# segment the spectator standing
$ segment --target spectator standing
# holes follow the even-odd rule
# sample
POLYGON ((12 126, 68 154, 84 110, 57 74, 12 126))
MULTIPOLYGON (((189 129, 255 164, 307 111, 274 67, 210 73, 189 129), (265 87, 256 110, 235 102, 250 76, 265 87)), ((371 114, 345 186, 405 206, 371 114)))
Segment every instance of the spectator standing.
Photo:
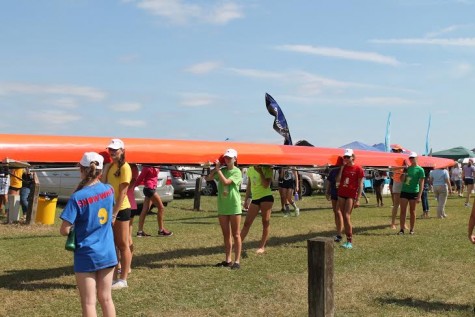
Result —
POLYGON ((459 197, 463 197, 462 192, 462 170, 460 167, 459 163, 457 163, 452 167, 451 172, 451 179, 454 184, 455 188, 456 186, 457 192, 459 197))
POLYGON ((264 253, 267 240, 268 240, 271 215, 274 199, 271 190, 270 185, 272 181, 272 169, 268 166, 251 166, 248 170, 248 181, 245 198, 245 206, 248 210, 243 227, 241 231, 241 241, 244 241, 248 233, 253 222, 257 216, 259 211, 261 211, 262 225, 262 236, 256 253, 260 254, 264 253), (252 201, 248 204, 248 199, 252 197, 252 201))
POLYGON ((327 200, 330 200, 332 204, 332 208, 334 215, 334 219, 336 227, 337 232, 334 238, 334 242, 339 242, 342 240, 343 224, 343 216, 338 203, 338 192, 336 184, 336 179, 339 172, 341 168, 331 168, 327 178, 326 185, 326 192, 325 190, 327 200))
MULTIPOLYGON (((132 259, 133 257, 134 251, 133 236, 132 238, 133 228, 133 221, 135 216, 140 214, 141 210, 139 210, 135 199, 135 194, 136 180, 139 174, 138 168, 137 164, 129 164, 131 169, 131 180, 127 191, 127 195, 129 202, 131 206, 131 214, 129 224, 129 247, 131 254, 132 259)), ((129 273, 132 272, 130 268, 129 273)))
POLYGON ((119 139, 112 139, 107 148, 112 161, 108 170, 105 176, 105 182, 113 186, 114 194, 113 222, 114 241, 119 254, 120 266, 121 271, 119 275, 119 267, 116 267, 112 289, 119 289, 128 287, 127 280, 130 269, 132 259, 132 255, 130 251, 130 243, 129 239, 130 235, 130 227, 129 225, 131 213, 131 206, 127 194, 128 189, 132 176, 132 172, 130 166, 126 161, 125 156, 125 147, 123 141, 119 139))
POLYGON ((217 201, 218 207, 218 217, 223 236, 225 251, 225 260, 215 265, 218 267, 229 267, 232 269, 239 269, 242 245, 240 233, 240 226, 242 210, 241 202, 241 198, 239 190, 242 179, 242 171, 236 166, 237 158, 237 151, 233 149, 229 149, 223 154, 225 166, 221 168, 221 164, 219 159, 215 161, 215 167, 206 178, 207 181, 218 180, 218 197, 217 201), (233 241, 234 243, 234 263, 231 261, 233 241))
POLYGON ((445 212, 445 207, 447 200, 448 194, 452 194, 452 189, 450 181, 450 177, 447 169, 443 168, 438 168, 440 169, 435 169, 430 172, 430 182, 432 186, 435 197, 438 201, 437 214, 438 218, 446 218, 447 216, 445 212))
POLYGON ((103 157, 95 152, 86 152, 80 162, 81 181, 60 215, 62 221, 60 233, 65 236, 69 234, 73 226, 76 242, 76 247, 74 251, 74 269, 76 281, 80 296, 83 316, 96 316, 96 298, 99 302, 104 316, 116 317, 115 307, 112 299, 111 288, 113 277, 113 269, 117 262, 112 229, 112 220, 114 196, 114 192, 111 186, 100 182, 100 177, 103 167, 103 157))
POLYGON ((9 171, 7 166, 0 166, 0 211, 4 216, 6 213, 7 208, 8 210, 8 192, 10 184, 10 178, 9 171), (2 209, 2 206, 4 206, 4 209, 2 209))
POLYGON ((20 190, 20 203, 22 208, 23 216, 26 217, 28 211, 29 203, 29 198, 31 190, 31 186, 32 186, 34 181, 33 176, 33 175, 27 167, 22 175, 22 186, 20 190))
POLYGON ((348 239, 342 246, 343 248, 352 249, 352 232, 351 215, 353 208, 357 208, 361 205, 359 201, 363 188, 363 184, 364 172, 362 168, 354 164, 355 156, 352 149, 346 149, 343 156, 343 164, 340 169, 337 179, 337 183, 339 183, 338 190, 338 199, 339 207, 342 212, 346 238, 348 239))
POLYGON ((294 209, 296 217, 299 215, 299 209, 296 204, 294 200, 294 192, 298 193, 299 189, 299 178, 297 170, 293 167, 283 167, 279 169, 279 192, 281 200, 282 210, 284 214, 284 217, 288 217, 290 214, 290 204, 294 209))
POLYGON ((399 205, 400 207, 400 197, 402 186, 402 179, 401 181, 402 173, 404 168, 402 167, 398 167, 393 170, 392 177, 392 192, 391 190, 393 201, 392 212, 391 227, 392 229, 396 229, 396 221, 399 205))
POLYGON ((470 196, 472 192, 474 185, 475 170, 475 166, 473 164, 473 159, 469 159, 468 164, 467 164, 462 167, 462 179, 463 177, 464 184, 467 190, 467 195, 465 203, 465 207, 469 207, 470 196))
POLYGON ((428 194, 430 190, 431 185, 430 184, 430 169, 426 168, 428 169, 424 169, 425 177, 422 195, 421 196, 421 200, 423 211, 422 217, 421 218, 425 219, 429 219, 430 217, 429 215, 430 209, 428 197, 428 194))
POLYGON ((382 207, 384 206, 383 201, 382 192, 386 177, 386 173, 382 171, 376 170, 374 170, 373 175, 374 177, 373 182, 373 186, 376 196, 377 203, 377 207, 382 207))
POLYGON ((410 234, 413 235, 415 226, 416 216, 415 212, 416 206, 421 200, 425 176, 424 169, 417 164, 417 153, 411 152, 409 156, 410 166, 405 169, 401 179, 403 182, 400 198, 401 211, 400 216, 400 228, 399 235, 403 235, 405 227, 406 215, 408 205, 409 205, 410 215, 410 234))
POLYGON ((147 237, 151 235, 146 233, 143 229, 146 216, 151 207, 152 202, 156 206, 158 210, 157 214, 158 232, 158 236, 165 237, 173 235, 173 232, 167 230, 164 226, 164 206, 159 195, 156 191, 158 180, 159 168, 152 166, 143 166, 140 174, 136 181, 137 185, 144 185, 143 192, 144 196, 145 196, 142 210, 140 214, 139 222, 138 226, 137 237, 147 237))

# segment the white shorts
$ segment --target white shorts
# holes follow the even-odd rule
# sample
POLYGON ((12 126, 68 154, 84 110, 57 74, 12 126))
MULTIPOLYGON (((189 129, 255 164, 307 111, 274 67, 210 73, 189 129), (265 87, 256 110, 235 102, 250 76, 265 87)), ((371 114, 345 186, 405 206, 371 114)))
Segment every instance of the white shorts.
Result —
POLYGON ((8 192, 10 182, 9 180, 9 176, 5 177, 0 177, 0 195, 6 195, 8 192))
POLYGON ((402 182, 398 182, 394 181, 393 183, 392 192, 393 194, 397 193, 395 194, 400 194, 401 192, 403 183, 402 182))

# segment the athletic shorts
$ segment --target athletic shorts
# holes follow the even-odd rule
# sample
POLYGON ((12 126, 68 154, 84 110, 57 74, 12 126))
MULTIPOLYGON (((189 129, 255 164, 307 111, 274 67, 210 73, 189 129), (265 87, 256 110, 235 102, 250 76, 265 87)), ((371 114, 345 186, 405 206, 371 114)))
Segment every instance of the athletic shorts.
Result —
POLYGON ((403 198, 409 200, 415 200, 417 199, 419 194, 417 193, 411 193, 405 192, 401 192, 400 196, 401 200, 403 198))
POLYGON ((373 183, 373 187, 376 188, 380 187, 385 181, 384 179, 377 179, 379 180, 374 180, 373 183))
POLYGON ((131 209, 130 219, 131 217, 131 219, 135 217, 135 216, 139 216, 140 215, 142 210, 140 209, 131 209))
POLYGON ((401 182, 395 182, 393 183, 392 192, 393 194, 397 194, 401 193, 403 183, 401 182))
POLYGON ((143 189, 143 193, 145 197, 150 198, 155 194, 155 189, 151 189, 151 188, 144 187, 143 189))
POLYGON ((116 221, 129 221, 131 217, 131 209, 129 208, 125 208, 127 209, 120 210, 117 215, 116 217, 116 221))
POLYGON ((474 179, 472 178, 464 178, 464 184, 467 185, 473 185, 474 183, 474 179))
POLYGON ((389 186, 393 186, 394 182, 394 181, 391 177, 390 181, 389 186))
POLYGON ((281 179, 279 181, 279 185, 278 185, 280 188, 291 189, 295 188, 295 180, 291 179, 287 180, 281 179))
MULTIPOLYGON (((9 185, 9 190, 19 191, 21 188, 10 186, 9 185)), ((473 178, 472 180, 472 185, 473 183, 473 178)))
POLYGON ((259 205, 264 202, 274 202, 274 197, 271 195, 267 195, 269 196, 265 196, 259 199, 253 200, 251 202, 252 204, 259 205))
POLYGON ((459 190, 461 189, 461 180, 455 180, 454 182, 458 191, 459 190))

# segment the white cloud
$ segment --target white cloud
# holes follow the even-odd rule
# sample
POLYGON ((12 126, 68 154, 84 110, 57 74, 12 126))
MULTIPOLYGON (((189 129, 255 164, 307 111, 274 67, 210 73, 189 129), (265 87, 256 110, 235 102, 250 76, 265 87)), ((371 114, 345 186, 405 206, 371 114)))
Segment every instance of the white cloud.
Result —
POLYGON ((67 98, 61 98, 53 100, 48 100, 43 103, 47 104, 52 105, 62 108, 69 109, 73 109, 78 107, 78 105, 77 101, 73 98, 69 98, 65 97, 67 98))
POLYGON ((106 93, 102 91, 92 87, 83 86, 63 85, 41 85, 35 84, 13 83, 0 83, 0 95, 17 94, 26 94, 43 95, 47 94, 60 95, 68 95, 87 98, 94 101, 98 101, 102 100, 106 97, 106 93))
POLYGON ((357 51, 345 50, 339 48, 327 47, 321 47, 306 45, 281 45, 276 47, 276 49, 293 52, 315 55, 337 58, 353 60, 385 64, 393 66, 397 66, 401 64, 398 60, 394 58, 389 56, 385 56, 378 53, 372 52, 361 52, 357 51))
POLYGON ((60 111, 43 110, 41 111, 28 112, 27 117, 32 120, 36 122, 43 122, 48 125, 66 125, 69 123, 82 119, 82 117, 78 115, 72 114, 70 112, 60 111))
POLYGON ((195 74, 205 74, 210 72, 220 67, 221 63, 217 62, 209 61, 210 62, 205 62, 196 64, 191 66, 184 70, 186 71, 195 74))
POLYGON ((213 95, 209 94, 201 93, 186 93, 185 95, 184 93, 181 103, 182 105, 188 107, 197 107, 210 105, 214 103, 216 101, 217 97, 213 95))
POLYGON ((459 63, 455 65, 454 66, 451 71, 452 76, 456 78, 464 78, 474 73, 474 66, 468 63, 459 63))
POLYGON ((130 102, 132 103, 125 103, 115 104, 109 107, 111 110, 119 112, 134 112, 140 110, 142 107, 143 106, 139 103, 134 103, 130 102))
POLYGON ((206 6, 194 4, 190 1, 186 2, 181 0, 138 0, 136 2, 138 7, 148 12, 153 15, 163 17, 169 20, 173 23, 180 24, 185 24, 194 21, 216 24, 225 24, 233 20, 243 17, 243 13, 241 7, 235 3, 230 1, 222 2, 216 2, 213 4, 206 6))
POLYGON ((428 33, 425 37, 428 38, 435 38, 445 34, 451 33, 465 26, 463 25, 452 25, 436 31, 428 33))
POLYGON ((370 40, 371 43, 382 44, 388 44, 411 45, 426 45, 447 46, 454 46, 475 47, 475 38, 457 38, 447 39, 437 38, 439 39, 431 38, 406 38, 404 39, 376 39, 370 40))
POLYGON ((241 76, 260 79, 282 79, 286 78, 284 73, 265 71, 253 69, 247 69, 231 68, 227 68, 227 70, 241 76))
POLYGON ((145 121, 141 120, 135 120, 123 119, 118 121, 119 124, 128 127, 143 127, 147 125, 145 121))

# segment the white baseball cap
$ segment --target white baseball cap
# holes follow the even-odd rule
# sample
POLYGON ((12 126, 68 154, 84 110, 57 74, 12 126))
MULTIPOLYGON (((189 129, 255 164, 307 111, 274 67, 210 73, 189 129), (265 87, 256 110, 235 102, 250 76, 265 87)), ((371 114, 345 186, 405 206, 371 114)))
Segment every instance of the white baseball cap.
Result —
POLYGON ((345 149, 345 151, 343 155, 344 156, 353 156, 354 153, 352 149, 345 149))
POLYGON ((223 156, 228 157, 235 157, 237 160, 237 151, 233 149, 230 149, 226 150, 226 151, 223 156))
POLYGON ((97 169, 103 169, 103 165, 104 157, 99 154, 95 152, 85 152, 79 163, 81 166, 86 167, 90 167, 91 163, 94 162, 96 163, 97 169))
POLYGON ((113 149, 115 150, 119 149, 123 149, 125 148, 124 143, 122 140, 118 139, 112 139, 110 143, 107 148, 113 149))
POLYGON ((409 158, 416 158, 418 156, 416 152, 411 152, 409 156, 409 158))

